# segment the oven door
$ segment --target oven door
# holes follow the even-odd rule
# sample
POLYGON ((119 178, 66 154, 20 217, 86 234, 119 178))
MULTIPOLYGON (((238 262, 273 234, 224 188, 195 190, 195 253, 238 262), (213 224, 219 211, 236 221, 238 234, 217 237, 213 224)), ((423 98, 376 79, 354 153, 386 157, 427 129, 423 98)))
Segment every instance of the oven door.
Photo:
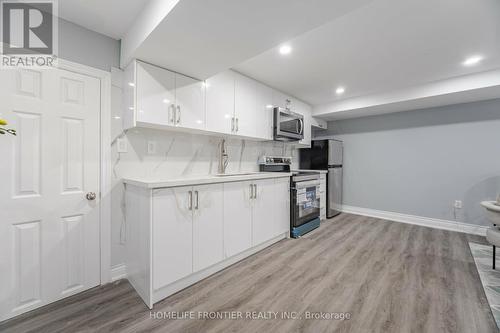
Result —
POLYGON ((274 119, 275 127, 274 125, 275 132, 274 134, 275 140, 284 141, 295 141, 303 139, 304 135, 304 120, 303 115, 293 112, 292 112, 287 109, 278 107, 274 109, 274 119))
POLYGON ((319 181, 313 180, 315 181, 310 181, 296 182, 292 188, 291 195, 292 195, 291 216, 291 227, 297 227, 310 221, 320 216, 320 207, 319 188, 320 184, 319 181))

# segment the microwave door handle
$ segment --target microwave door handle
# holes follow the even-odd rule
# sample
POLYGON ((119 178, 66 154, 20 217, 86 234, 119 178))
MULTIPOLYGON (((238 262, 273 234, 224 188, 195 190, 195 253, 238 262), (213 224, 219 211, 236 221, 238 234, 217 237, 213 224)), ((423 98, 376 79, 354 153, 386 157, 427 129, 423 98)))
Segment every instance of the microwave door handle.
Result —
POLYGON ((304 126, 303 119, 299 118, 300 128, 299 134, 302 135, 303 133, 304 126))

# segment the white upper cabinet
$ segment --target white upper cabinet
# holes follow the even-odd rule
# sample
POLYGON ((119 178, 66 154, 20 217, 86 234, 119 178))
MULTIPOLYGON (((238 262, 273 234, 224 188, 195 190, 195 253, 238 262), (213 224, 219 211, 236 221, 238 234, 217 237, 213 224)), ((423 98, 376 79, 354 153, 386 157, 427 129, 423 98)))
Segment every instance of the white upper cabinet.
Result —
POLYGON ((259 121, 257 123, 257 137, 267 140, 273 140, 273 89, 263 84, 256 82, 257 100, 257 117, 259 121))
POLYGON ((273 89, 251 78, 230 70, 225 71, 209 78, 204 82, 152 65, 135 60, 124 71, 123 102, 124 108, 123 117, 124 130, 135 126, 163 128, 168 129, 173 127, 187 131, 206 131, 218 134, 239 136, 261 140, 273 140, 273 108, 290 106, 293 111, 304 114, 304 139, 298 143, 299 148, 310 146, 311 128, 313 119, 311 115, 311 107, 279 91, 273 89))
POLYGON ((257 108, 257 88, 256 81, 245 76, 235 72, 234 74, 235 80, 235 111, 234 118, 235 124, 233 133, 238 135, 250 137, 257 137, 257 126, 260 125, 260 115, 257 108))
POLYGON ((176 74, 175 78, 176 88, 175 92, 176 102, 176 125, 184 128, 205 129, 206 120, 205 117, 205 83, 201 81, 180 74, 176 74))
POLYGON ((234 85, 234 73, 231 71, 225 71, 214 76, 206 80, 206 128, 208 131, 225 134, 231 134, 234 129, 234 85))
POLYGON ((148 64, 135 60, 125 71, 126 77, 124 97, 126 108, 125 113, 132 113, 134 117, 124 116, 124 128, 136 127, 138 121, 142 125, 149 125, 172 126, 193 129, 205 129, 205 84, 201 81, 148 64))
POLYGON ((161 68, 144 63, 137 62, 136 73, 136 82, 130 82, 129 85, 134 85, 136 89, 137 99, 137 106, 136 121, 140 122, 164 125, 175 125, 173 116, 174 112, 173 107, 175 103, 175 73, 165 70, 161 68))

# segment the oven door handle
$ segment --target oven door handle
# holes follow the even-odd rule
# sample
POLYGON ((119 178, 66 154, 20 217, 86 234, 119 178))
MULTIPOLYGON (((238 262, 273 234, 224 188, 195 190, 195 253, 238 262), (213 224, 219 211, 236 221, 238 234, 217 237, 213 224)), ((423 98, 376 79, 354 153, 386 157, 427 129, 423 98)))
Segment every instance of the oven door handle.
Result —
POLYGON ((309 187, 316 186, 316 187, 320 186, 320 182, 315 180, 311 180, 313 181, 308 181, 298 182, 294 184, 296 185, 292 188, 295 189, 301 189, 309 187))

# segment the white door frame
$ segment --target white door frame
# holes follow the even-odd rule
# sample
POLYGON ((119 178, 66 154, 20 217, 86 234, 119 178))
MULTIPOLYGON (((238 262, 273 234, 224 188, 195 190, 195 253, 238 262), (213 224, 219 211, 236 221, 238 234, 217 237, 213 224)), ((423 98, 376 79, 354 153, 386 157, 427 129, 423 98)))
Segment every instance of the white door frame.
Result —
POLYGON ((99 120, 100 134, 100 161, 99 184, 99 206, 95 209, 99 209, 100 241, 100 284, 102 285, 111 282, 111 199, 111 187, 112 183, 111 174, 111 78, 111 72, 109 72, 59 58, 57 68, 96 78, 100 80, 100 115, 99 120))

